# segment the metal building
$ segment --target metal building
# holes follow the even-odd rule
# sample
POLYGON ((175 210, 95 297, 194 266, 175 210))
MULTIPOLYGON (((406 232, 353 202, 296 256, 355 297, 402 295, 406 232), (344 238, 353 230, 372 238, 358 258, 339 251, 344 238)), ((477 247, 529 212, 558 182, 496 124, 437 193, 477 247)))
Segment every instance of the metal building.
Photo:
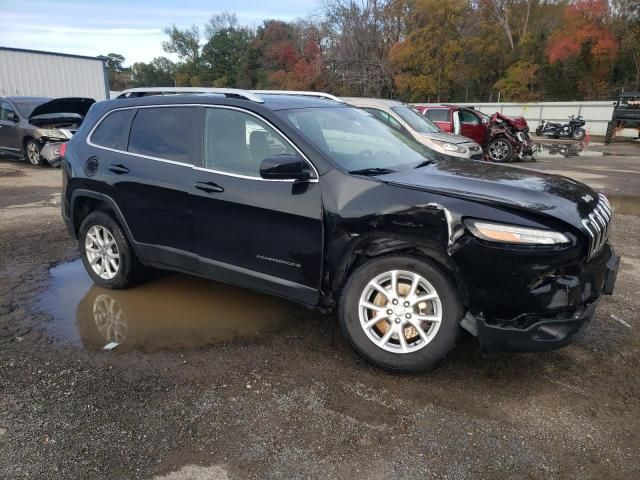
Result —
POLYGON ((0 96, 32 96, 57 97, 83 97, 92 98, 97 101, 109 98, 108 72, 105 62, 100 58, 49 52, 0 47, 0 96))

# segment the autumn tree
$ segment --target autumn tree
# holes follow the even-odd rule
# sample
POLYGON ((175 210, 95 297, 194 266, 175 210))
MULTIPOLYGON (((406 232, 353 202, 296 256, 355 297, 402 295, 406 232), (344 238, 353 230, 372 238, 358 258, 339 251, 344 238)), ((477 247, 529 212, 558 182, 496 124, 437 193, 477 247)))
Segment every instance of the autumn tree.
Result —
POLYGON ((575 70, 580 71, 580 76, 577 82, 577 89, 583 97, 589 99, 600 98, 608 93, 612 59, 618 52, 619 44, 607 24, 609 10, 607 0, 576 0, 565 8, 563 26, 551 35, 547 52, 548 58, 550 64, 566 62, 575 70))
POLYGON ((390 96, 394 90, 393 70, 389 61, 389 50, 400 38, 402 31, 402 18, 395 2, 390 0, 325 0, 323 6, 327 63, 335 88, 346 94, 369 96, 390 96))
POLYGON ((453 0, 446 2, 438 0, 418 0, 411 3, 406 27, 408 35, 393 47, 390 56, 396 71, 395 82, 398 90, 411 100, 418 101, 430 100, 439 102, 449 100, 454 88, 464 82, 464 54, 463 33, 468 16, 471 12, 469 2, 462 0, 453 0))

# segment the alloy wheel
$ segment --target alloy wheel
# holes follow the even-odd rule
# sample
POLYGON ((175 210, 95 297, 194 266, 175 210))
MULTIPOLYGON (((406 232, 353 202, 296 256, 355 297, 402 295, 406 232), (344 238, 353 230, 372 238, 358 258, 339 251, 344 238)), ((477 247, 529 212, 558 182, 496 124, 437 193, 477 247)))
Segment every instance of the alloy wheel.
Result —
POLYGON ((362 329, 371 341, 379 347, 389 352, 403 354, 415 352, 422 349, 431 342, 438 332, 442 319, 442 306, 439 295, 430 282, 414 272, 402 270, 392 270, 379 275, 369 282, 363 290, 359 303, 359 318, 362 329))
POLYGON ((95 299, 93 303, 93 314, 95 323, 98 330, 101 335, 106 342, 112 342, 123 343, 127 336, 128 327, 126 318, 123 309, 116 300, 107 294, 100 294, 95 299))
POLYGON ((492 159, 496 161, 502 161, 506 160, 510 150, 509 145, 504 140, 500 140, 491 144, 489 148, 489 154, 492 159))
POLYGON ((111 280, 118 274, 120 267, 120 254, 115 240, 111 232, 103 226, 99 225, 93 225, 87 232, 85 239, 85 251, 87 259, 94 273, 104 280, 111 280))
POLYGON ((39 165, 40 161, 40 153, 37 146, 34 142, 31 141, 27 143, 26 147, 27 153, 27 157, 29 161, 32 165, 39 165))

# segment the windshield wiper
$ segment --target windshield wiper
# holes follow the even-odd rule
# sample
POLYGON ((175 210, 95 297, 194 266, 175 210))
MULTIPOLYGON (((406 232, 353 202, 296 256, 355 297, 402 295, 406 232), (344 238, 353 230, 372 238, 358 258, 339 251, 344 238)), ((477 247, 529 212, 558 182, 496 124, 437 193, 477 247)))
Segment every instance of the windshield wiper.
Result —
POLYGON ((413 167, 416 169, 424 167, 429 165, 433 163, 435 161, 431 160, 426 160, 413 167))
POLYGON ((360 175, 371 176, 387 174, 395 172, 394 170, 387 168, 371 167, 373 168, 366 168, 357 170, 349 171, 348 174, 360 175))

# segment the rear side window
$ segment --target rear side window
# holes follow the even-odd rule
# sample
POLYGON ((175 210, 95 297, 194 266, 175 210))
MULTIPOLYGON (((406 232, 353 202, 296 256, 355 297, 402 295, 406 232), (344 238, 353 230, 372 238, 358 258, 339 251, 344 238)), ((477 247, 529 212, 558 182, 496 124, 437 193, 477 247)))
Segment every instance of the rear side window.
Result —
POLYGON ((426 115, 430 120, 435 121, 446 122, 450 121, 449 115, 449 111, 445 109, 434 109, 430 110, 427 110, 426 115))
POLYGON ((198 111, 196 107, 156 107, 152 108, 143 108, 139 109, 132 123, 128 147, 128 152, 184 163, 192 163, 191 153, 195 145, 195 136, 198 119, 198 111))
POLYGON ((109 114, 101 121, 91 137, 91 142, 96 145, 119 150, 124 150, 126 147, 131 121, 136 110, 125 110, 115 111, 109 114))

